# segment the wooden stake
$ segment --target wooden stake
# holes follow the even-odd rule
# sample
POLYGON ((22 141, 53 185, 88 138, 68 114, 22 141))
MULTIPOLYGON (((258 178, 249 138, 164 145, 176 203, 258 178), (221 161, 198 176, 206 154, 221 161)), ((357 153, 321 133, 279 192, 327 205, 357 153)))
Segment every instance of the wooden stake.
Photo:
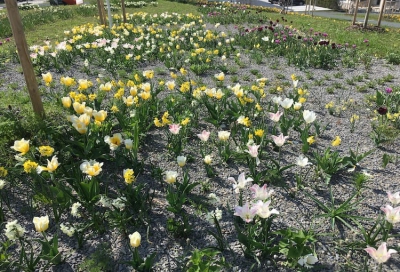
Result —
POLYGON ((18 54, 29 93, 33 108, 35 114, 41 118, 45 118, 45 114, 41 98, 38 87, 38 85, 32 63, 30 57, 22 23, 18 8, 17 1, 13 0, 5 0, 8 16, 12 30, 18 54))
POLYGON ((106 20, 105 13, 104 4, 103 0, 97 0, 97 3, 99 11, 100 22, 102 25, 106 25, 106 20))
POLYGON ((101 2, 101 0, 97 0, 98 11, 99 15, 100 23, 101 25, 105 25, 103 14, 101 2))
POLYGON ((386 0, 382 0, 380 4, 380 12, 378 20, 378 25, 376 26, 380 27, 381 22, 383 15, 385 12, 385 8, 386 0))
POLYGON ((365 17, 363 25, 363 28, 366 28, 368 23, 369 16, 372 2, 371 0, 368 0, 368 4, 365 17))
POLYGON ((121 0, 122 11, 123 15, 123 23, 126 24, 127 22, 125 7, 125 1, 123 0, 121 0))
POLYGON ((355 0, 356 6, 355 4, 354 13, 352 24, 353 25, 355 25, 357 18, 359 3, 360 0, 355 0))

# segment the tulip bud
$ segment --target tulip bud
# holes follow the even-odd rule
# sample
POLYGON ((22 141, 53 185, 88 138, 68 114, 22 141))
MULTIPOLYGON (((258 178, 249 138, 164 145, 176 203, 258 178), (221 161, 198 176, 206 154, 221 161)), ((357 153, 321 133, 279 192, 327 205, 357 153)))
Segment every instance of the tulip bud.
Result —
POLYGON ((141 242, 141 235, 137 232, 132 233, 134 234, 129 235, 130 241, 130 245, 135 248, 139 247, 141 242))

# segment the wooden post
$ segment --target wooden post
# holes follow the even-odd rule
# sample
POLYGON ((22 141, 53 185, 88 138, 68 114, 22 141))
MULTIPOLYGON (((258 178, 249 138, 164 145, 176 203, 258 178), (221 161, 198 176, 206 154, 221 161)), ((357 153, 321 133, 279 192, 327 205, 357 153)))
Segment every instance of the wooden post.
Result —
POLYGON ((104 23, 102 13, 101 7, 100 0, 97 0, 97 4, 99 16, 101 26, 102 25, 104 25, 104 23))
POLYGON ((360 0, 355 0, 356 6, 355 4, 354 13, 352 24, 353 25, 355 25, 357 18, 359 3, 360 0))
POLYGON ((107 6, 108 16, 109 24, 109 28, 111 29, 113 25, 113 22, 111 12, 110 0, 106 0, 107 6))
POLYGON ((41 118, 45 118, 45 114, 35 74, 29 53, 26 39, 18 8, 17 1, 13 0, 5 0, 8 16, 12 30, 18 54, 27 86, 30 97, 32 104, 34 113, 41 118))
POLYGON ((372 1, 370 0, 368 0, 368 4, 365 17, 363 25, 363 28, 366 28, 368 23, 368 20, 370 12, 372 1))
POLYGON ((381 22, 383 15, 385 12, 385 10, 386 0, 381 0, 380 7, 380 12, 378 20, 378 25, 376 26, 380 27, 381 22))
POLYGON ((127 23, 126 14, 125 5, 125 1, 123 0, 121 0, 122 11, 123 15, 123 23, 125 24, 127 23))
POLYGON ((104 5, 102 0, 97 0, 97 2, 99 13, 100 23, 101 25, 105 25, 106 23, 105 16, 104 5))

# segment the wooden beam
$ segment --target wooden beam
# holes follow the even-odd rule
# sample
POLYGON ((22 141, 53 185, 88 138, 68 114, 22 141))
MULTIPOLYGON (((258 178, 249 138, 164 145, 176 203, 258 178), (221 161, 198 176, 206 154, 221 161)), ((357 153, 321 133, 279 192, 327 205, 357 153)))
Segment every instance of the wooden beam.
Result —
POLYGON ((41 98, 39 91, 35 73, 33 67, 30 56, 26 39, 18 8, 17 1, 13 0, 5 0, 8 16, 12 30, 20 62, 22 66, 23 72, 28 90, 32 104, 33 108, 35 114, 41 118, 44 118, 45 114, 41 98))

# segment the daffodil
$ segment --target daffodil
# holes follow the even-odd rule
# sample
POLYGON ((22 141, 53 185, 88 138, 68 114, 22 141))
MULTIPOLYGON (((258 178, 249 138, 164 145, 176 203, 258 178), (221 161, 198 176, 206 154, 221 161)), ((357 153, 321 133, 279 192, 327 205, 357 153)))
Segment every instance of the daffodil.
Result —
POLYGON ((135 178, 133 169, 124 169, 123 172, 123 176, 126 184, 131 184, 134 180, 135 182, 135 178))
POLYGON ((337 135, 333 141, 332 141, 331 145, 335 147, 335 146, 339 146, 341 143, 341 138, 338 136, 337 135))

